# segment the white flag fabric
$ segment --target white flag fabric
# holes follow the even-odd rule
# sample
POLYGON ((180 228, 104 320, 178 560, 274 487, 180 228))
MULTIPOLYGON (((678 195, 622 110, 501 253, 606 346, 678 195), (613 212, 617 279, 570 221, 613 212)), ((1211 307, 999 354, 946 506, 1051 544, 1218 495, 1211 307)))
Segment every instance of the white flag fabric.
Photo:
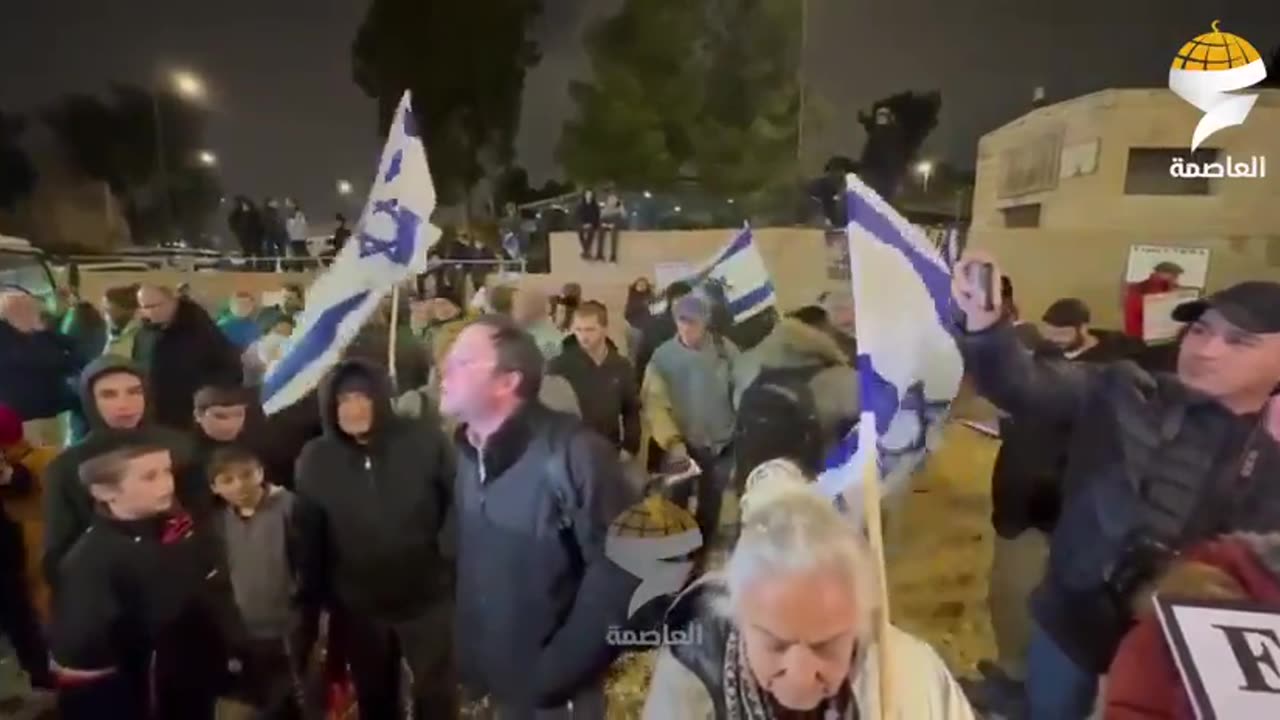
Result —
POLYGON ((313 390, 332 367, 387 294, 399 283, 426 269, 427 253, 442 233, 429 222, 436 205, 436 195, 424 147, 411 107, 411 93, 405 92, 395 115, 366 206, 354 235, 324 274, 317 278, 307 291, 306 306, 286 354, 273 366, 265 380, 262 392, 264 413, 271 414, 292 405, 313 390))
MULTIPOLYGON (((758 248, 754 243, 750 227, 744 227, 729 243, 690 274, 677 279, 688 283, 713 299, 722 299, 732 317, 735 324, 743 322, 776 305, 776 296, 770 276, 758 248)), ((650 307, 655 316, 666 311, 666 300, 660 300, 650 307)))
POLYGON ((855 175, 847 176, 848 234, 852 289, 857 315, 858 366, 860 386, 861 417, 857 428, 833 451, 819 480, 820 487, 834 496, 862 497, 848 490, 858 487, 870 463, 875 463, 886 494, 898 493, 937 441, 962 379, 963 363, 952 329, 951 273, 940 249, 855 175))

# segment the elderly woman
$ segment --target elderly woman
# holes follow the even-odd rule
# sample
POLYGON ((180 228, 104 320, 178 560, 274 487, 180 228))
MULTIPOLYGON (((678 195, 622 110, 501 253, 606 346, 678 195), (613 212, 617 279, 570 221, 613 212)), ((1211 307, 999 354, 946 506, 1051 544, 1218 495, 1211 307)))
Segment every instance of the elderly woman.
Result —
MULTIPOLYGON (((685 592, 669 611, 666 636, 673 640, 660 651, 643 717, 647 720, 771 720, 775 718, 812 718, 816 720, 878 720, 880 703, 879 651, 874 627, 878 598, 875 569, 866 543, 856 528, 789 463, 773 461, 753 472, 743 504, 743 532, 723 573, 708 576, 685 592)), ((928 644, 892 627, 887 635, 893 717, 903 720, 972 720, 972 710, 937 654, 928 644)))

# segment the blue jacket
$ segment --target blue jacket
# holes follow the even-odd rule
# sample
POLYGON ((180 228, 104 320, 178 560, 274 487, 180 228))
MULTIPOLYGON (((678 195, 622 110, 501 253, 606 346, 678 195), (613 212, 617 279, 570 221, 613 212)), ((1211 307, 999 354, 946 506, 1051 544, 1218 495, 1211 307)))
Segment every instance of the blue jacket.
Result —
POLYGON ((248 349, 251 345, 261 337, 261 331, 256 321, 251 318, 242 318, 231 315, 219 318, 217 325, 225 337, 239 349, 243 351, 248 349))
POLYGON ((54 417, 76 406, 76 397, 71 385, 86 361, 78 355, 72 340, 55 332, 47 330, 29 334, 20 333, 6 322, 0 322, 0 403, 13 408, 24 421, 54 417))

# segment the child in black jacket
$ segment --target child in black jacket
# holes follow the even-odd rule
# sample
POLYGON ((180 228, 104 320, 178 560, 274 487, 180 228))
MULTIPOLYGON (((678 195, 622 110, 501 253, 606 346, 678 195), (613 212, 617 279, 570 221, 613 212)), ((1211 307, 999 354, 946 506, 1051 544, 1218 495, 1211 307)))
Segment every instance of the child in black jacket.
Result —
POLYGON ((176 504, 170 452, 162 445, 136 433, 103 433, 79 470, 80 478, 97 503, 97 517, 60 565, 50 645, 59 685, 59 707, 63 720, 91 719, 204 720, 213 718, 217 697, 227 686, 228 668, 239 666, 229 649, 243 647, 244 632, 233 602, 217 541, 176 504))

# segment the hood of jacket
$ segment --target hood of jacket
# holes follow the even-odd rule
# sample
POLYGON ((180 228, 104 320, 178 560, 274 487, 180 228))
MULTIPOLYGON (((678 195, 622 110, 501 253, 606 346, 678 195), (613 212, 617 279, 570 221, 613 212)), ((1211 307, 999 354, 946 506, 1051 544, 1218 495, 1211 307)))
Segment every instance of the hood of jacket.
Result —
POLYGON ((783 318, 776 325, 773 330, 761 344, 762 360, 766 366, 777 367, 786 367, 812 365, 832 366, 833 365, 848 365, 848 358, 836 340, 824 331, 791 318, 783 318))
POLYGON ((370 435, 371 442, 375 442, 386 430, 393 421, 392 395, 390 383, 386 371, 374 363, 361 359, 343 360, 334 368, 321 384, 318 390, 322 428, 325 436, 350 442, 352 438, 339 428, 337 413, 337 387, 348 377, 355 375, 361 376, 366 380, 372 395, 374 414, 370 435))
POLYGON ((99 413, 93 393, 93 387, 97 380, 109 374, 124 373, 133 375, 142 381, 145 401, 144 412, 144 420, 151 415, 151 406, 150 397, 145 377, 137 365, 130 360, 112 355, 105 355, 95 359, 86 366, 80 375, 78 389, 85 419, 91 431, 105 429, 106 425, 99 413))

